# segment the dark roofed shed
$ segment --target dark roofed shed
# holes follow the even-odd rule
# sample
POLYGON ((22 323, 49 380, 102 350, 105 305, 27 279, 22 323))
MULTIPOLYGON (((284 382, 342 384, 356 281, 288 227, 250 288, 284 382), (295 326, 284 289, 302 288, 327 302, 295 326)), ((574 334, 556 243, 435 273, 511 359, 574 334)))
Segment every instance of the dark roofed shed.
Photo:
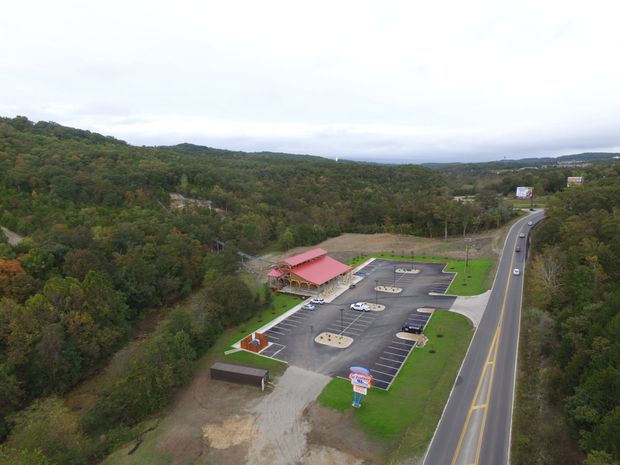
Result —
POLYGON ((250 385, 259 387, 264 390, 265 385, 269 378, 269 374, 268 370, 220 362, 216 362, 210 369, 210 374, 212 379, 221 380, 230 382, 250 385))

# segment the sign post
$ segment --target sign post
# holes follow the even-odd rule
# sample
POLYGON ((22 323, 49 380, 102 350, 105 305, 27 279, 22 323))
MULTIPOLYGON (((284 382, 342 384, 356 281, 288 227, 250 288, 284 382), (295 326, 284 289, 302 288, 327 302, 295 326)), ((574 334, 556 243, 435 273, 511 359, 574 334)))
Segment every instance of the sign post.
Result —
POLYGON ((354 398, 352 406, 355 408, 360 408, 363 396, 367 395, 368 388, 372 386, 373 378, 368 369, 361 367, 354 367, 350 367, 349 378, 353 388, 354 398))

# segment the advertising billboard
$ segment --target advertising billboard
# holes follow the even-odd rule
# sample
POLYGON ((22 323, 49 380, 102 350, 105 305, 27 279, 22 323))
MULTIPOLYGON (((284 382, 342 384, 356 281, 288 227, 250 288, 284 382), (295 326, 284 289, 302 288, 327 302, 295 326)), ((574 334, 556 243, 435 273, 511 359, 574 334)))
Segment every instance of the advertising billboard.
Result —
POLYGON ((567 177, 567 187, 576 186, 581 186, 583 183, 583 177, 567 177))
POLYGON ((516 190, 516 197, 520 199, 531 199, 533 195, 533 188, 531 187, 517 187, 516 190))

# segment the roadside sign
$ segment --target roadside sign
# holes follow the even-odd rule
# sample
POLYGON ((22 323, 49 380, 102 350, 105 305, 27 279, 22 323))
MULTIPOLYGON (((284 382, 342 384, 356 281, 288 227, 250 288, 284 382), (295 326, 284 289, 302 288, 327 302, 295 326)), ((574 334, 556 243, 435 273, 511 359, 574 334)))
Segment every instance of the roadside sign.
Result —
POLYGON ((353 387, 353 391, 360 394, 365 395, 367 395, 367 388, 362 386, 354 385, 353 387))
POLYGON ((350 371, 349 378, 353 387, 354 399, 352 406, 355 408, 359 408, 361 406, 361 402, 364 395, 367 395, 368 388, 372 386, 373 378, 368 369, 361 367, 353 366, 355 367, 350 367, 350 371))

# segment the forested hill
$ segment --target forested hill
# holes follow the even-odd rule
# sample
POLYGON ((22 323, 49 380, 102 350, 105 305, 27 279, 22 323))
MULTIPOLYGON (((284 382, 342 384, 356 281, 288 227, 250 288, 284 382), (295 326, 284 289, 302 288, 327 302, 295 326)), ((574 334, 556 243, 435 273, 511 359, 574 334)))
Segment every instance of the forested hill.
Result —
MULTIPOLYGON (((126 343, 133 327, 153 308, 168 306, 195 291, 201 304, 179 312, 168 329, 154 339, 129 371, 83 417, 82 429, 92 435, 133 424, 163 405, 191 373, 191 361, 207 348, 222 328, 246 320, 263 305, 237 276, 237 248, 253 254, 270 245, 285 249, 296 245, 314 244, 342 232, 395 232, 420 235, 466 234, 506 223, 515 213, 494 192, 482 190, 473 202, 453 201, 451 183, 440 174, 418 166, 389 166, 336 161, 315 157, 265 153, 247 154, 187 145, 172 147, 135 147, 113 138, 45 122, 35 123, 22 117, 0 120, 0 224, 26 237, 15 247, 0 238, 0 441, 13 427, 17 432, 7 440, 11 450, 35 416, 40 420, 57 414, 58 403, 35 400, 63 394, 104 364, 111 355, 126 343), (171 192, 200 200, 180 209, 171 202, 171 192), (227 242, 225 252, 216 256, 212 252, 216 240, 227 242)), ((80 447, 82 458, 57 458, 56 463, 91 463, 96 453, 80 447)))

